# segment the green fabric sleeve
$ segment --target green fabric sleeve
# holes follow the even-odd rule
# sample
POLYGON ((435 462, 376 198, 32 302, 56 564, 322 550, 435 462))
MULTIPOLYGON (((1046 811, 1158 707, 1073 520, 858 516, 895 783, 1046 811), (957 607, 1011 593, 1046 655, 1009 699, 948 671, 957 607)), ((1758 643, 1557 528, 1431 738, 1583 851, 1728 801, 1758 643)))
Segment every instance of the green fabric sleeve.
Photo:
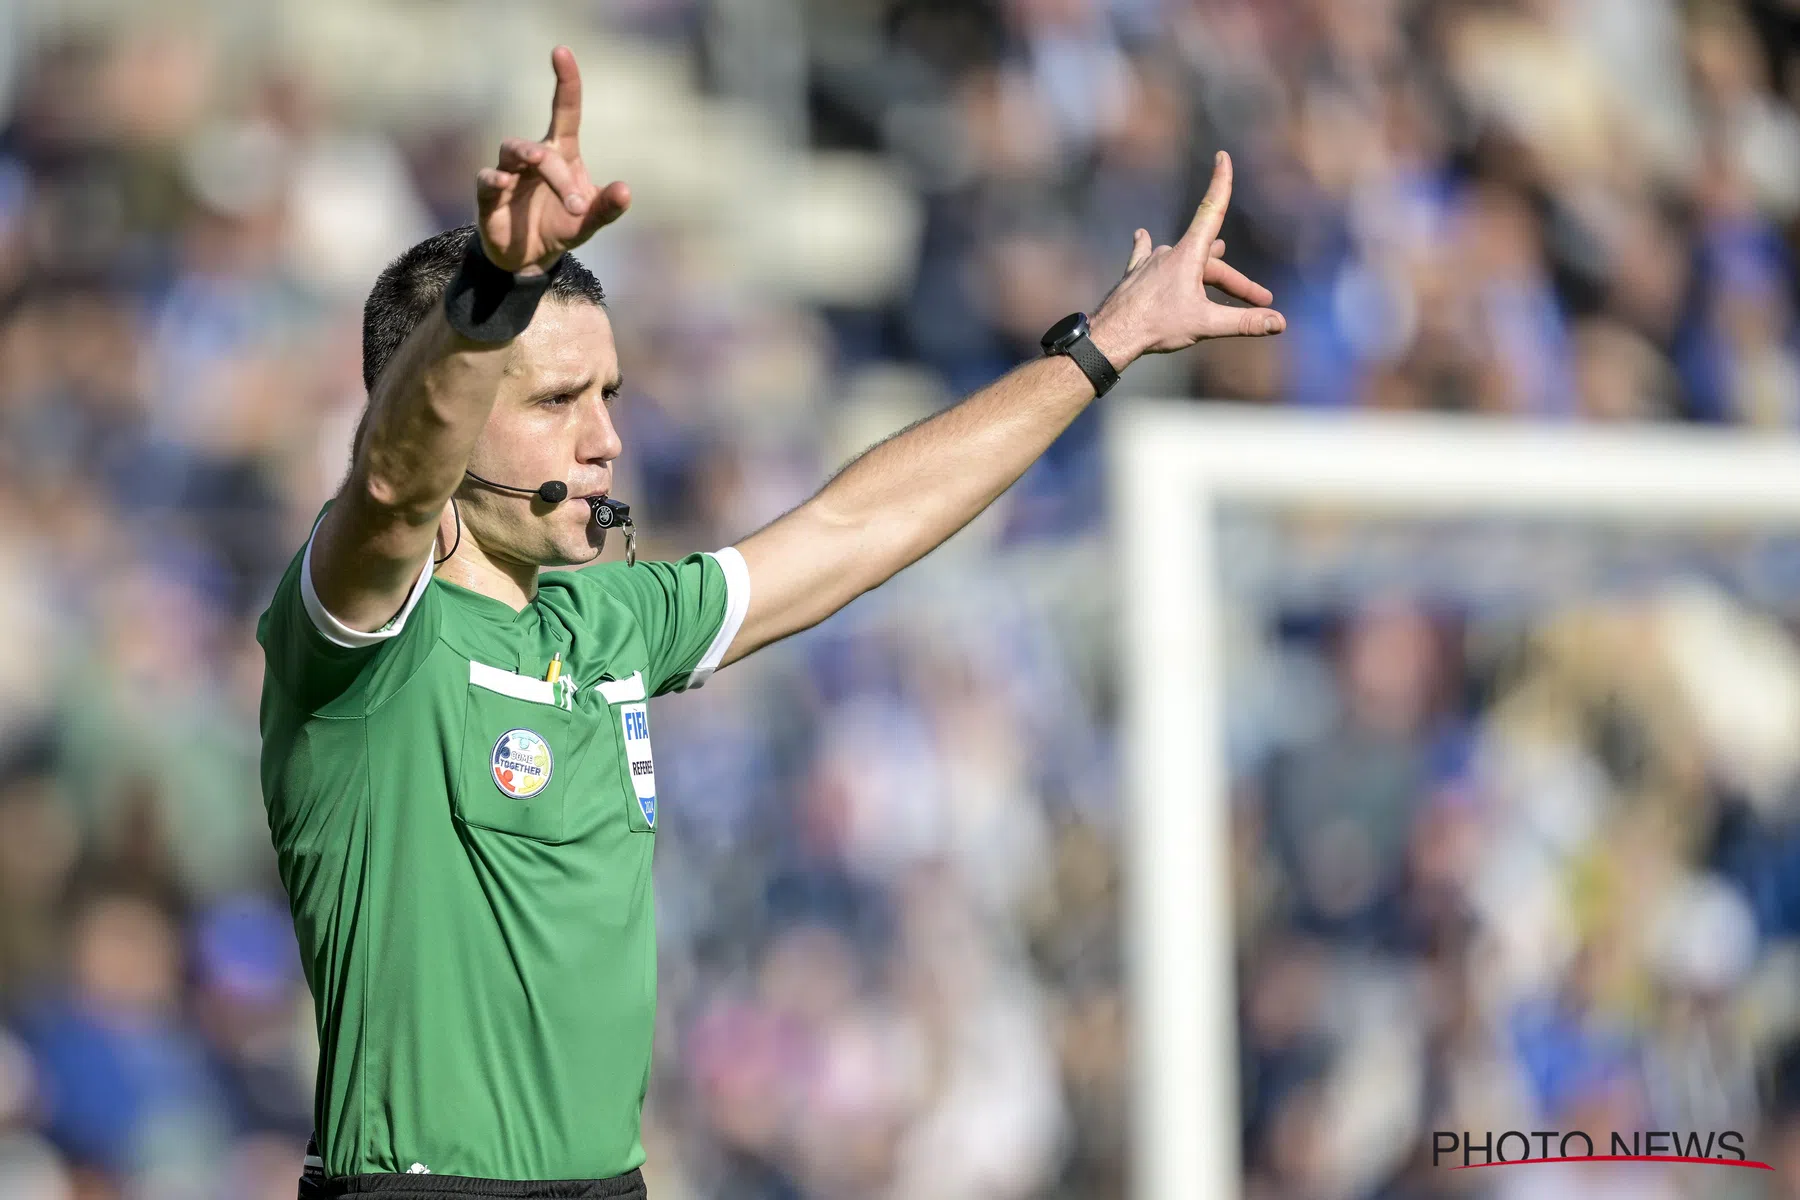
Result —
POLYGON ((335 716, 363 716, 388 698, 420 665, 436 638, 437 609, 428 577, 415 586, 404 608, 387 627, 361 646, 343 645, 321 631, 319 622, 308 609, 303 573, 307 562, 307 546, 295 554, 258 623, 257 638, 264 649, 266 670, 283 693, 304 712, 335 716))
POLYGON ((694 553, 678 561, 641 561, 631 568, 614 562, 593 571, 609 592, 635 615, 646 645, 648 660, 646 687, 653 696, 700 686, 715 667, 741 620, 741 609, 747 603, 746 588, 731 586, 720 556, 737 556, 734 549, 718 554, 694 553), (738 619, 727 625, 735 610, 738 619))

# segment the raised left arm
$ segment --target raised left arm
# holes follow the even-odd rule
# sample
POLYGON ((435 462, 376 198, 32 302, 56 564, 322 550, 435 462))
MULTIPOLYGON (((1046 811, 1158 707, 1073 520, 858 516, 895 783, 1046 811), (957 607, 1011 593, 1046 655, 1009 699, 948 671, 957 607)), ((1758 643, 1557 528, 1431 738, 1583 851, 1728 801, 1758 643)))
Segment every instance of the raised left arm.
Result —
MULTIPOLYGON (((1094 398, 1094 389, 1074 360, 1061 356, 1030 361, 961 402, 886 439, 851 462, 813 498, 738 544, 751 581, 748 613, 722 661, 728 663, 818 622, 920 558, 958 531, 1012 485, 1094 398)), ((1119 371, 1143 354, 1175 351, 1212 337, 1273 335, 1285 328, 1285 318, 1268 308, 1272 294, 1225 263, 1217 237, 1231 193, 1231 160, 1221 152, 1207 194, 1179 243, 1153 248, 1147 231, 1137 230, 1127 271, 1091 319, 1091 338, 1119 371), (1205 295, 1208 283, 1257 308, 1217 305, 1205 295)))

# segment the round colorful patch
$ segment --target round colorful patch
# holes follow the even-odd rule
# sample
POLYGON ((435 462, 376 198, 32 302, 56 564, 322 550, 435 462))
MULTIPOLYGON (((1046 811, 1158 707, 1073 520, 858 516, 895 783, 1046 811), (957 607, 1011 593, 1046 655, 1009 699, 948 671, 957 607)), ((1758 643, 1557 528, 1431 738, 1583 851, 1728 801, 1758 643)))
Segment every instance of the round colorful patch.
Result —
POLYGON ((547 742, 539 735, 528 729, 516 728, 506 732, 497 740, 491 754, 491 771, 495 784, 505 794, 516 799, 527 799, 537 794, 548 784, 553 768, 552 754, 547 742))

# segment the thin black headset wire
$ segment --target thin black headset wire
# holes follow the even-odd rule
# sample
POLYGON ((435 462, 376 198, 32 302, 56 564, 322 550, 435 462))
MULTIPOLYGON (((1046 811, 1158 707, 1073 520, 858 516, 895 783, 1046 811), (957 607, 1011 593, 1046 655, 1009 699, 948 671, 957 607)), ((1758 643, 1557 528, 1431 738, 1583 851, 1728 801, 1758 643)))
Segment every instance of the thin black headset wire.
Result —
POLYGON ((523 496, 533 496, 541 498, 540 489, 530 489, 508 485, 489 480, 470 471, 464 471, 470 478, 484 485, 497 490, 523 496))
MULTIPOLYGON (((465 474, 479 483, 494 489, 519 495, 541 498, 541 489, 528 489, 500 483, 486 479, 470 471, 465 470, 465 474)), ((440 565, 454 554, 459 545, 462 534, 462 525, 460 519, 460 510, 453 497, 451 501, 456 520, 456 538, 451 548, 442 558, 434 559, 434 566, 440 565)))
POLYGON ((449 551, 441 558, 436 558, 433 563, 434 567, 440 565, 453 555, 459 546, 462 533, 462 524, 460 518, 460 510, 453 496, 451 502, 456 523, 456 534, 455 539, 449 551))

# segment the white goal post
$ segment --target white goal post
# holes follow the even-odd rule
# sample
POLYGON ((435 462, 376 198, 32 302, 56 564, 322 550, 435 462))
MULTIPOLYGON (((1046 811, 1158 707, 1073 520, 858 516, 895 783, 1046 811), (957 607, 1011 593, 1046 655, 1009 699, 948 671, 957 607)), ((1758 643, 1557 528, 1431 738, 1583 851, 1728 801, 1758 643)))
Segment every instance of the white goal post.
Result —
POLYGON ((1111 413, 1107 433, 1123 627, 1122 746, 1125 769, 1125 932, 1132 1039, 1132 1195, 1143 1200, 1227 1200, 1240 1194, 1238 1066, 1227 862, 1228 826, 1217 521, 1221 504, 1330 505, 1376 516, 1490 515, 1615 521, 1658 526, 1800 526, 1800 441, 1681 427, 1600 428, 1511 423, 1485 418, 1317 413, 1197 405, 1190 402, 1132 401, 1111 413))

